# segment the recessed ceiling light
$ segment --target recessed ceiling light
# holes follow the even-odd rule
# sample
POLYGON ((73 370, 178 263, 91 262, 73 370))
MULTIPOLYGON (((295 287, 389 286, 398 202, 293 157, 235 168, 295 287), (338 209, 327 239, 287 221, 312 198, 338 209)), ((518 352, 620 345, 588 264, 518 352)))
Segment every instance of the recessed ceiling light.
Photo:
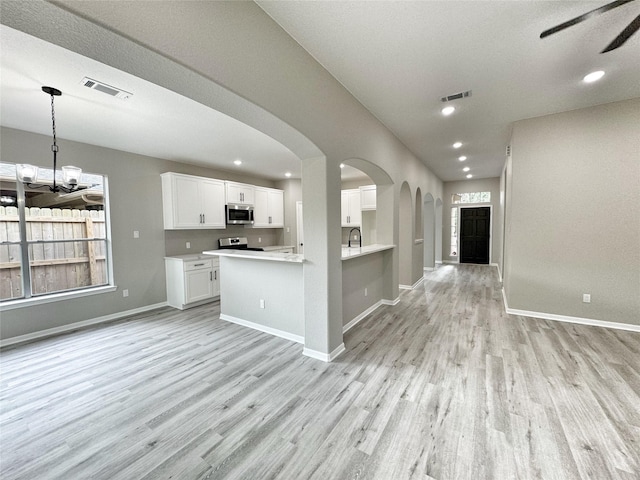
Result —
POLYGON ((340 165, 341 170, 343 168, 344 168, 345 165, 342 163, 340 165))
POLYGON ((605 72, 600 70, 601 71, 595 71, 591 73, 590 73, 583 78, 583 81, 587 83, 591 83, 597 81, 602 78, 605 74, 605 72))
POLYGON ((457 158, 459 159, 458 160, 462 162, 463 161, 467 160, 467 156, 461 156, 457 158))
POLYGON ((238 166, 242 164, 242 161, 238 159, 233 162, 233 163, 238 166))
POLYGON ((466 177, 468 179, 472 178, 474 176, 471 174, 467 174, 466 177))
POLYGON ((448 116, 452 114, 455 110, 455 107, 453 106, 447 106, 442 109, 441 112, 443 115, 448 116))
POLYGON ((470 169, 470 167, 467 167, 463 168, 464 173, 465 172, 468 172, 470 169))
POLYGON ((453 144, 453 148, 456 149, 460 148, 462 145, 462 143, 460 142, 456 142, 453 144))
POLYGON ((285 175, 286 177, 290 177, 292 176, 291 172, 286 172, 285 175))

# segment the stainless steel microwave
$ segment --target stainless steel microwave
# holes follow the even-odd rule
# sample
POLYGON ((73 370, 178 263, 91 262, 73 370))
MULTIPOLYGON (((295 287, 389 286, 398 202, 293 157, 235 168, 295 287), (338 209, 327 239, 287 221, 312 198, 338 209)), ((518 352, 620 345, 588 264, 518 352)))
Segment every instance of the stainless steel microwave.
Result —
POLYGON ((226 207, 226 223, 230 225, 239 225, 254 224, 254 213, 253 206, 249 205, 233 204, 228 204, 226 207))

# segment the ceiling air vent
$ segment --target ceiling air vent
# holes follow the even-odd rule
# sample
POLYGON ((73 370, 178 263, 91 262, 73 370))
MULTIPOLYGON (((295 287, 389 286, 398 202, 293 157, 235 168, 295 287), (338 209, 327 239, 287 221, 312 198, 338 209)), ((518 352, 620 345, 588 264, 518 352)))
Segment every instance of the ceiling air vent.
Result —
POLYGON ((446 96, 441 98, 442 103, 443 102, 447 102, 455 100, 464 98, 472 96, 472 92, 473 91, 469 90, 467 91, 458 93, 446 96))
POLYGON ((99 81, 87 77, 83 77, 82 84, 86 87, 100 91, 114 97, 121 99, 127 99, 133 95, 132 93, 123 90, 116 87, 111 86, 99 81))

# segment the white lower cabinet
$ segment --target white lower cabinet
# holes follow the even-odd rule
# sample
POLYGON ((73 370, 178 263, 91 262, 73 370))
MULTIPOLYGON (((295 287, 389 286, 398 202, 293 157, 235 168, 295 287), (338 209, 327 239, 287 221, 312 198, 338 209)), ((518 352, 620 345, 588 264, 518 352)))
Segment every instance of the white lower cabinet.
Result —
POLYGON ((213 300, 220 295, 219 258, 203 258, 193 255, 184 255, 186 256, 165 257, 167 289, 167 303, 171 306, 183 310, 213 300))

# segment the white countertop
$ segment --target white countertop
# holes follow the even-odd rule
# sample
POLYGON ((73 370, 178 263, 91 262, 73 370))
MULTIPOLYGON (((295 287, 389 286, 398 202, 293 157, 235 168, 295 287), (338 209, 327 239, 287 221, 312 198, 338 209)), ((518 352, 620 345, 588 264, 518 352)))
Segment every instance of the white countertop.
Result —
POLYGON ((262 247, 265 252, 276 250, 284 249, 288 249, 288 248, 292 249, 296 248, 294 246, 280 245, 275 245, 273 246, 268 246, 260 247, 261 249, 262 247))
POLYGON ((394 245, 373 244, 368 246, 360 247, 343 247, 341 256, 342 260, 347 260, 358 257, 391 249, 395 247, 394 245))
POLYGON ((259 260, 276 261, 294 263, 304 263, 304 255, 276 252, 260 251, 242 250, 224 249, 222 250, 213 250, 201 252, 205 255, 209 255, 222 257, 223 256, 227 257, 240 258, 259 260))
POLYGON ((193 254, 188 254, 169 256, 165 256, 165 259, 179 260, 182 261, 192 261, 196 260, 211 259, 207 256, 200 253, 195 253, 193 254))

